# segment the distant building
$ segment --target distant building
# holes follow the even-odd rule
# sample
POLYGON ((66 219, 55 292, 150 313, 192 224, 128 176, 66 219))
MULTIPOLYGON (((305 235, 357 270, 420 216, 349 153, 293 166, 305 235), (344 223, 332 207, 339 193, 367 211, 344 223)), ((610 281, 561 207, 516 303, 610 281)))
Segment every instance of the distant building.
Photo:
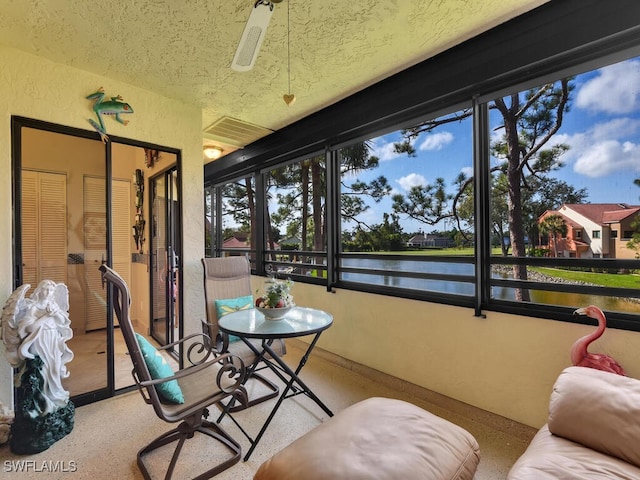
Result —
MULTIPOLYGON (((567 227, 567 233, 565 237, 558 235, 555 240, 555 247, 558 257, 585 258, 635 258, 637 251, 627 248, 627 243, 631 238, 634 232, 631 224, 640 212, 640 206, 620 203, 602 203, 600 204, 565 204, 558 210, 549 210, 539 217, 538 224, 543 222, 549 215, 558 215, 562 217, 567 227)), ((545 247, 553 252, 553 238, 548 238, 545 247)))
POLYGON ((453 239, 444 236, 417 234, 410 238, 406 243, 407 247, 430 248, 451 248, 455 246, 455 243, 453 239))
MULTIPOLYGON (((249 235, 248 232, 236 231, 229 237, 223 241, 222 248, 225 249, 250 249, 251 247, 249 235)), ((274 247, 275 251, 280 249, 280 245, 275 242, 274 247)))
POLYGON ((223 249, 230 249, 234 248, 243 249, 250 249, 250 241, 248 233, 239 231, 232 233, 232 236, 224 240, 222 246, 223 249))

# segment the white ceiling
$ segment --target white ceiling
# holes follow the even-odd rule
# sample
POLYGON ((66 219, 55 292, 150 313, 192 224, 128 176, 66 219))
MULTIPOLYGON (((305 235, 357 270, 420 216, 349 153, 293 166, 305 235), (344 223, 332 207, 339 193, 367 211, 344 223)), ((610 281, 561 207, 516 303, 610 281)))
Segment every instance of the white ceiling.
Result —
MULTIPOLYGON (((202 107, 202 130, 226 117, 275 131, 342 99, 370 85, 546 2, 541 0, 286 0, 277 4, 254 70, 242 73, 231 70, 230 63, 255 0, 0 0, 0 44, 16 48, 71 66, 111 78, 202 107), (287 8, 289 12, 290 91, 287 61, 287 8), (289 106, 283 101, 283 94, 294 93, 297 100, 289 106)), ((223 144, 226 153, 232 150, 226 143, 205 139, 204 143, 223 144)))

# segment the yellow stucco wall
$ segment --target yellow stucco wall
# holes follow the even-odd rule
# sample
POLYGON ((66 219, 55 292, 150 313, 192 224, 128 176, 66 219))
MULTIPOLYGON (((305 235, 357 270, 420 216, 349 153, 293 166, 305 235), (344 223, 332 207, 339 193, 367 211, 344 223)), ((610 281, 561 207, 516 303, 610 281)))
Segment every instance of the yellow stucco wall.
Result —
MULTIPOLYGON (((126 127, 108 118, 105 120, 109 134, 179 149, 182 153, 183 197, 183 218, 184 233, 183 244, 185 328, 190 331, 198 330, 200 320, 204 315, 204 295, 202 289, 200 258, 204 249, 203 230, 203 180, 201 122, 200 109, 112 79, 54 63, 14 49, 0 47, 0 167, 5 173, 0 180, 0 254, 4 261, 0 278, 0 302, 4 302, 13 290, 11 266, 12 253, 11 180, 11 142, 10 121, 12 114, 88 130, 93 130, 86 119, 92 118, 91 104, 85 97, 103 86, 107 95, 121 95, 134 109, 135 113, 128 117, 129 123, 126 127)), ((4 346, 0 343, 0 403, 11 405, 11 371, 4 357, 4 346)))
MULTIPOLYGON (((296 304, 326 310, 334 315, 334 325, 321 335, 318 346, 335 354, 461 401, 539 429, 546 422, 552 386, 561 370, 570 365, 569 350, 576 339, 593 331, 595 327, 491 312, 487 312, 487 318, 476 318, 472 309, 343 290, 328 294, 325 287, 296 283, 292 291, 296 304)), ((624 366, 630 376, 640 378, 640 333, 608 329, 600 340, 593 343, 590 351, 610 354, 624 366)), ((253 277, 257 288, 262 288, 261 278, 253 277)))

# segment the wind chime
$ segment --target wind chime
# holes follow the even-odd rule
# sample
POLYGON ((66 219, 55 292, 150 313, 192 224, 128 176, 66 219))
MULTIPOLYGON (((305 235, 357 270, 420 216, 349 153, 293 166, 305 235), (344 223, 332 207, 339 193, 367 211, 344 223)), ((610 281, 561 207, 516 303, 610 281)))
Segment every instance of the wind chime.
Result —
POLYGON ((143 252, 143 245, 145 241, 144 234, 145 222, 143 214, 144 190, 144 175, 141 169, 136 169, 135 174, 136 200, 136 207, 135 222, 133 226, 133 236, 137 249, 141 255, 143 252))
POLYGON ((295 95, 291 93, 291 81, 290 42, 290 0, 287 3, 287 62, 288 84, 288 93, 283 95, 284 102, 289 106, 296 101, 295 95))

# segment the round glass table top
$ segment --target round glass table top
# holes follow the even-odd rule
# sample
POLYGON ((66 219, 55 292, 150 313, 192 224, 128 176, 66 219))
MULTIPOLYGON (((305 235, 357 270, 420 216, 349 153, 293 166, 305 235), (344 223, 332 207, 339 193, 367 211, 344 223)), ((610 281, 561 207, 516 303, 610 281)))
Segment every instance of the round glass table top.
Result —
POLYGON ((333 319, 330 314, 321 310, 296 306, 286 313, 283 318, 276 320, 268 320, 261 312, 254 308, 228 313, 218 321, 219 329, 229 334, 249 338, 282 338, 303 336, 323 331, 331 326, 333 319))

